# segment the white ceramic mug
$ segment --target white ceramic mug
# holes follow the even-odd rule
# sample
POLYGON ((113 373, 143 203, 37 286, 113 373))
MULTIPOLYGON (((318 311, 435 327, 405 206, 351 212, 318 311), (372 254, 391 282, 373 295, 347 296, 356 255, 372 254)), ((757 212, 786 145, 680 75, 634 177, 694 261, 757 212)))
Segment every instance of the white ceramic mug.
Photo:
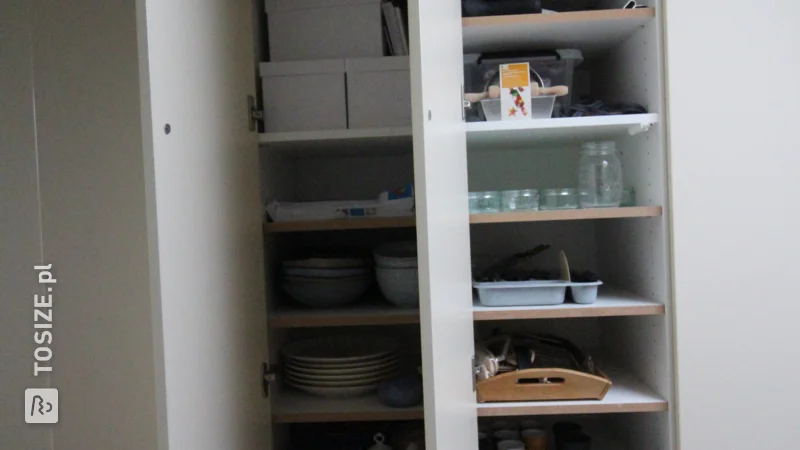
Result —
POLYGON ((497 443, 497 450, 525 450, 525 446, 524 442, 517 440, 504 440, 497 443))
POLYGON ((498 442, 506 440, 520 440, 520 434, 515 430, 511 430, 508 429, 504 430, 498 430, 493 433, 493 438, 498 442))

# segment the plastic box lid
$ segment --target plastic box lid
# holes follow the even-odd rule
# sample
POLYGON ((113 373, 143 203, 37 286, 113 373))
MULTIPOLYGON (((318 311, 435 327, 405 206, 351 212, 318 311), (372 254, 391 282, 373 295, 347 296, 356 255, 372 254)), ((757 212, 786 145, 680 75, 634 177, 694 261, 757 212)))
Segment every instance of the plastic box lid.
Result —
POLYGON ((348 72, 367 72, 390 71, 409 71, 409 56, 388 56, 386 57, 362 58, 350 58, 345 60, 345 70, 348 72))

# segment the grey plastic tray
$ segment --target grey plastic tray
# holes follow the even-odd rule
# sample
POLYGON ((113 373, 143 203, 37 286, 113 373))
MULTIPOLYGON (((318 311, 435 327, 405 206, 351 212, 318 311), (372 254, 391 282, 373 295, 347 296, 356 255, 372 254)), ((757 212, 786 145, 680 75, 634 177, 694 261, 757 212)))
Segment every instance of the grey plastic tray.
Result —
POLYGON ((483 306, 537 306, 562 304, 565 300, 567 286, 572 289, 573 299, 576 303, 589 304, 596 302, 598 287, 602 282, 583 283, 569 282, 557 280, 530 280, 528 281, 474 282, 473 287, 477 289, 479 301, 483 306))

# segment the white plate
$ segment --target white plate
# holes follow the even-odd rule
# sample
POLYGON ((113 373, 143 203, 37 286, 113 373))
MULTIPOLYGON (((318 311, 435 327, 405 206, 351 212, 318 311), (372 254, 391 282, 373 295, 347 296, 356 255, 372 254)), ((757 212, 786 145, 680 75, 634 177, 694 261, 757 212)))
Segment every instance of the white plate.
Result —
POLYGON ((335 336, 325 337, 292 342, 282 348, 282 352, 286 357, 295 361, 327 365, 340 365, 350 363, 361 363, 373 361, 395 353, 397 349, 397 343, 393 340, 370 336, 346 335, 339 335, 335 336))
POLYGON ((377 389, 378 384, 350 387, 318 387, 295 384, 288 380, 285 380, 287 384, 296 388, 302 390, 311 394, 326 397, 355 397, 364 395, 372 392, 377 389))
POLYGON ((302 379, 298 379, 288 375, 285 375, 285 380, 299 386, 310 387, 353 387, 377 384, 386 379, 391 378, 392 374, 377 376, 371 378, 351 381, 310 381, 302 379))
POLYGON ((390 375, 396 373, 399 367, 396 363, 379 370, 352 374, 312 374, 296 371, 290 368, 285 368, 286 375, 299 380, 306 380, 311 382, 316 381, 345 381, 362 380, 382 376, 390 375))
POLYGON ((330 363, 326 364, 310 363, 304 361, 300 361, 286 357, 286 365, 297 369, 301 371, 316 372, 320 372, 339 371, 343 370, 359 372, 367 371, 396 362, 398 358, 396 354, 390 354, 377 359, 354 363, 350 363, 334 364, 330 363))
POLYGON ((288 370, 299 375, 310 376, 356 376, 363 375, 367 373, 373 373, 382 372, 393 368, 399 366, 399 363, 396 359, 383 364, 361 368, 325 369, 310 368, 297 366, 288 364, 284 367, 288 370))

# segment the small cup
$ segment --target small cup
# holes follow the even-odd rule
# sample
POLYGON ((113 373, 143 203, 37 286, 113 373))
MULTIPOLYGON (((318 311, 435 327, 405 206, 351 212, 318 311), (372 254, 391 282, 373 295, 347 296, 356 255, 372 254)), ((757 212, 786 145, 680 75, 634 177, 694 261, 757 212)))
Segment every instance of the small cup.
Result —
POLYGON ((501 209, 501 202, 500 193, 497 191, 485 191, 483 192, 478 192, 477 205, 479 213, 498 213, 501 209))
POLYGON ((498 442, 506 440, 520 440, 520 434, 515 430, 498 430, 493 433, 494 440, 498 442))
POLYGON ((502 210, 510 212, 517 211, 533 211, 539 209, 539 195, 537 189, 525 189, 523 190, 509 190, 501 192, 502 202, 502 210))
POLYGON ((525 420, 520 422, 520 429, 524 430, 529 429, 545 429, 545 428, 539 421, 535 420, 525 420))
POLYGON ((497 450, 525 450, 525 443, 521 441, 517 440, 504 440, 497 443, 497 450))
POLYGON ((545 430, 537 428, 530 428, 522 431, 521 435, 527 450, 547 450, 547 433, 545 430))
POLYGON ((493 431, 502 430, 516 430, 517 428, 516 423, 506 420, 496 420, 491 423, 491 428, 493 431))
POLYGON ((479 440, 479 450, 493 450, 492 440, 490 438, 488 434, 483 432, 479 432, 478 434, 479 440))

